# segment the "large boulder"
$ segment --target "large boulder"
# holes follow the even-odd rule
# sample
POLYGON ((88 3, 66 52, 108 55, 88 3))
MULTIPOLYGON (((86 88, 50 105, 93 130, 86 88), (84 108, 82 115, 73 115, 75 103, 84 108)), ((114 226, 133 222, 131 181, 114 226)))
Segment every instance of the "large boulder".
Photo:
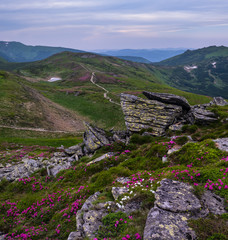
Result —
POLYGON ((205 192, 200 200, 195 196, 193 187, 188 184, 182 182, 176 181, 169 179, 163 179, 160 183, 160 187, 156 190, 155 195, 156 200, 155 205, 150 211, 148 215, 144 231, 144 240, 190 240, 197 239, 195 232, 188 225, 188 220, 190 219, 205 218, 210 212, 214 214, 221 214, 226 213, 224 206, 224 199, 208 191, 205 192))
POLYGON ((148 215, 144 231, 144 240, 179 240, 196 239, 196 235, 194 231, 188 226, 187 222, 190 217, 194 215, 199 214, 200 216, 201 206, 200 202, 193 193, 193 188, 187 184, 176 181, 168 179, 163 179, 160 184, 161 185, 157 190, 155 194, 156 202, 155 200, 155 205, 150 211, 148 215))
POLYGON ((85 154, 93 153, 98 149, 105 145, 111 144, 115 142, 121 142, 125 144, 128 144, 130 136, 130 133, 127 131, 117 131, 109 130, 111 131, 106 131, 100 128, 93 126, 88 123, 85 122, 84 124, 86 129, 83 140, 84 144, 85 145, 83 150, 85 154))
POLYGON ((181 116, 182 112, 182 108, 183 107, 171 104, 167 104, 154 100, 147 100, 137 97, 133 95, 125 94, 121 93, 121 105, 123 112, 125 116, 125 123, 128 130, 132 132, 138 132, 143 129, 151 128, 152 134, 156 136, 160 136, 164 135, 167 128, 174 123, 177 118, 181 116))
POLYGON ((143 93, 148 99, 152 100, 156 100, 160 102, 168 104, 172 104, 180 106, 184 109, 188 111, 192 108, 191 107, 186 99, 183 97, 172 94, 166 93, 157 93, 145 91, 143 91, 143 93))
POLYGON ((212 214, 219 215, 226 213, 224 199, 219 196, 215 194, 210 191, 206 191, 203 195, 202 197, 202 201, 204 205, 212 214))
POLYGON ((107 145, 111 143, 110 139, 108 138, 107 134, 103 129, 96 127, 92 126, 88 123, 84 123, 86 130, 83 137, 83 141, 85 145, 86 150, 88 153, 92 153, 94 152, 101 147, 105 145, 107 145))
POLYGON ((167 179, 165 179, 161 181, 161 185, 157 190, 155 194, 156 201, 155 204, 161 209, 173 212, 198 212, 202 206, 201 205, 199 200, 193 193, 193 187, 184 183, 167 179))
POLYGON ((188 219, 184 214, 165 211, 164 210, 157 207, 153 207, 150 211, 147 218, 146 225, 144 231, 144 240, 181 240, 196 239, 196 235, 194 231, 189 227, 188 226, 187 221, 188 219))

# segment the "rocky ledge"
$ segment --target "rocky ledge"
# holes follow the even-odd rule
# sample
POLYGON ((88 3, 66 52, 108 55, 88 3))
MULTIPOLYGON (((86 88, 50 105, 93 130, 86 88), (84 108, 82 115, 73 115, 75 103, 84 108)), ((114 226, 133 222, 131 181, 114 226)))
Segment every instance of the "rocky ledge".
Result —
POLYGON ((200 105, 190 106, 187 100, 183 97, 178 96, 173 94, 163 93, 156 93, 144 91, 143 94, 149 99, 144 99, 133 95, 125 94, 121 94, 121 105, 125 118, 125 122, 127 129, 131 132, 139 132, 143 129, 150 129, 151 134, 155 136, 161 136, 165 135, 165 131, 169 128, 172 130, 178 130, 179 126, 183 126, 183 124, 195 124, 193 123, 207 124, 216 121, 217 119, 214 113, 205 109, 209 106, 216 105, 225 105, 226 101, 220 97, 212 99, 214 100, 208 104, 204 104, 200 105))
POLYGON ((205 217, 210 213, 219 215, 225 213, 226 213, 224 206, 224 200, 220 197, 208 191, 204 193, 201 199, 195 196, 193 192, 193 187, 185 183, 168 179, 163 179, 160 186, 155 193, 155 199, 156 197, 155 205, 150 211, 148 215, 144 231, 144 240, 186 240, 197 239, 195 232, 188 225, 188 220, 193 218, 194 219, 205 217))

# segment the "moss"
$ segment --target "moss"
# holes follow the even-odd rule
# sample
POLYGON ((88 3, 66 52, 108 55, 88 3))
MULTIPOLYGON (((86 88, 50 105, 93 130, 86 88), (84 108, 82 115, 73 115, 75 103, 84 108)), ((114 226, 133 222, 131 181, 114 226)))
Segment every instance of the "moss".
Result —
POLYGON ((104 192, 103 192, 99 195, 97 200, 92 203, 95 205, 99 203, 104 203, 109 201, 113 201, 114 199, 110 189, 106 188, 104 192))

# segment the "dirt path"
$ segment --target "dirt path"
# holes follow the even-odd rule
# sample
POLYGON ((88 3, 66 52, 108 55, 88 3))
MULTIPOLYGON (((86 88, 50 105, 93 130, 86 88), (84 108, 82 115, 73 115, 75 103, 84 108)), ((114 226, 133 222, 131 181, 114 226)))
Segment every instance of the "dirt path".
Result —
POLYGON ((108 90, 94 82, 95 72, 92 72, 91 79, 90 78, 91 83, 95 85, 105 91, 104 96, 105 99, 110 100, 108 101, 112 103, 120 106, 120 104, 116 102, 115 102, 109 97, 106 95, 110 92, 108 90))
MULTIPOLYGON (((18 127, 14 126, 0 125, 0 128, 7 128, 19 130, 31 131, 42 132, 58 133, 69 133, 71 132, 63 131, 56 131, 48 130, 40 128, 34 128, 18 127)), ((75 132, 78 133, 84 133, 82 132, 75 132)))
POLYGON ((100 88, 104 91, 105 91, 104 96, 104 98, 108 100, 110 102, 119 106, 120 106, 122 105, 112 100, 108 95, 109 91, 103 87, 96 83, 95 82, 94 80, 95 76, 95 72, 92 72, 92 70, 86 67, 82 64, 80 64, 82 68, 83 68, 87 71, 92 73, 91 74, 90 82, 100 88))

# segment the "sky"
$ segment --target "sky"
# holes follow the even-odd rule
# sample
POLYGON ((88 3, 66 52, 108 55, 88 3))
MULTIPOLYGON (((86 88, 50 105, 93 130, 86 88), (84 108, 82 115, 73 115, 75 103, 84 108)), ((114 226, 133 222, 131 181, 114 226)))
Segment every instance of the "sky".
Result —
POLYGON ((0 0, 0 41, 18 41, 28 45, 38 45, 67 47, 84 50, 111 49, 124 49, 128 48, 137 49, 170 48, 199 48, 214 45, 220 46, 221 45, 228 46, 228 0, 31 0, 0 0))

